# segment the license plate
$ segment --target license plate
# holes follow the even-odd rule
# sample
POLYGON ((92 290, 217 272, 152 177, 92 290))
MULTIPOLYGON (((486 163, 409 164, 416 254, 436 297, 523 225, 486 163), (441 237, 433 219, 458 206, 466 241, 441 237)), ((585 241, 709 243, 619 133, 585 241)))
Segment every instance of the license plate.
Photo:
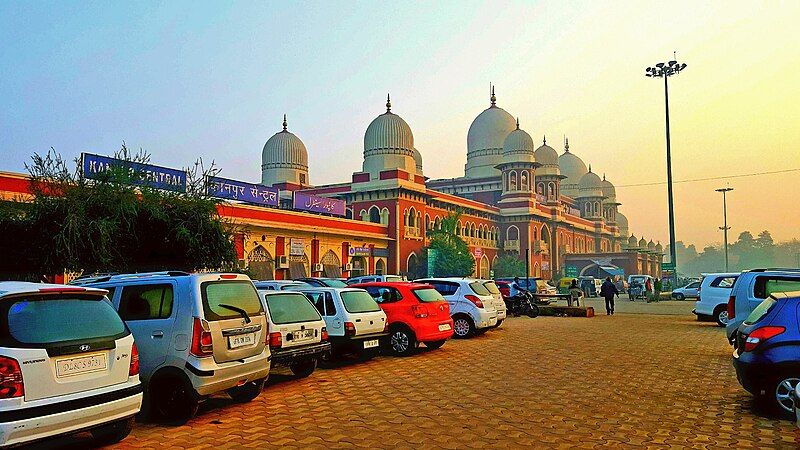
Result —
POLYGON ((57 378, 63 378, 91 372, 102 371, 107 368, 107 356, 104 352, 95 354, 72 358, 60 359, 56 361, 56 374, 57 378))
POLYGON ((379 345, 379 340, 375 339, 376 340, 370 340, 364 341, 364 349, 378 347, 379 345))
POLYGON ((448 324, 440 324, 438 327, 439 331, 447 331, 451 329, 451 326, 448 324))
POLYGON ((309 339, 314 337, 314 330, 312 329, 305 329, 307 330, 302 330, 293 332, 293 339, 296 340, 300 340, 309 339))
POLYGON ((230 349, 238 348, 254 344, 256 339, 255 337, 255 333, 248 333, 246 334, 236 335, 228 337, 228 344, 230 349))

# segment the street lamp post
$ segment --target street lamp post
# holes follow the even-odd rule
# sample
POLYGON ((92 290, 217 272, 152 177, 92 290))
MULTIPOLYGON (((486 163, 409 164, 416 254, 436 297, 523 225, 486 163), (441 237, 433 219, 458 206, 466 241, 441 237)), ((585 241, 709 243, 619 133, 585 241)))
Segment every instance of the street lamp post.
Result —
POLYGON ((665 103, 666 129, 666 157, 667 173, 668 195, 669 221, 670 249, 670 257, 671 261, 675 267, 675 273, 677 276, 677 266, 675 242, 673 194, 671 162, 670 135, 669 116, 668 93, 668 77, 679 73, 686 68, 686 64, 672 60, 666 63, 659 63, 652 67, 647 67, 645 76, 650 77, 663 77, 664 81, 665 103))
POLYGON ((725 267, 725 271, 728 272, 729 270, 728 245, 728 231, 730 228, 727 224, 727 216, 726 197, 726 193, 734 189, 730 187, 715 189, 716 192, 721 192, 723 195, 723 213, 724 227, 719 227, 724 233, 724 245, 725 267))

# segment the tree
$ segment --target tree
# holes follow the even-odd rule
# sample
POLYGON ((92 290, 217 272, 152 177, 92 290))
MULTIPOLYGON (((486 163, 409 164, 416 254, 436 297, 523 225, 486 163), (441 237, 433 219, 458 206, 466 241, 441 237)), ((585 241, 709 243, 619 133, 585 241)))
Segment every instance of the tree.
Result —
POLYGON ((516 276, 525 277, 525 262, 513 255, 504 255, 499 258, 495 264, 493 269, 496 277, 512 277, 516 276))
POLYGON ((462 277, 471 275, 475 268, 475 260, 469 250, 467 243, 456 234, 456 229, 461 212, 456 212, 447 216, 443 219, 441 228, 428 231, 429 244, 426 249, 429 259, 433 253, 435 258, 430 276, 442 277, 447 276, 462 277))
POLYGON ((63 272, 135 272, 153 270, 184 270, 215 269, 235 266, 236 257, 231 237, 231 227, 224 223, 217 211, 218 200, 207 196, 205 178, 218 172, 213 166, 206 171, 200 160, 187 173, 187 188, 184 193, 160 190, 141 183, 147 175, 142 171, 133 169, 135 163, 148 164, 149 156, 142 151, 130 153, 124 144, 114 157, 125 162, 119 167, 113 167, 98 178, 89 179, 77 166, 74 171, 52 148, 46 155, 34 154, 29 165, 31 200, 28 204, 18 204, 11 207, 17 214, 1 214, 0 230, 21 230, 11 236, 25 236, 25 247, 12 249, 6 260, 19 261, 16 271, 37 274, 54 274, 63 272))

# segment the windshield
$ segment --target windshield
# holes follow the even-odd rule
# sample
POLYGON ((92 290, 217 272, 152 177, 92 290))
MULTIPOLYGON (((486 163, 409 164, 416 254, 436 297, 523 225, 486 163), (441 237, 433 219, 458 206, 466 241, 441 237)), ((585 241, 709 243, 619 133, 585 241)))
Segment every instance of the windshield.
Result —
POLYGON ((484 286, 487 290, 489 292, 492 294, 501 294, 500 290, 499 290, 497 285, 493 281, 489 281, 484 283, 484 286))
POLYGON ((402 278, 402 277, 395 275, 386 275, 385 277, 384 275, 385 281, 386 282, 398 282, 403 281, 402 278))
POLYGON ((251 282, 246 280, 236 281, 223 280, 201 283, 201 292, 205 319, 211 321, 239 318, 243 318, 245 313, 248 317, 263 314, 263 308, 255 288, 251 282))
POLYGON ((271 320, 276 324, 286 324, 302 322, 318 321, 322 319, 316 307, 310 302, 306 296, 300 293, 292 293, 287 292, 273 295, 266 295, 266 301, 271 320))
POLYGON ((487 289, 482 283, 483 282, 476 281, 469 284, 469 285, 473 292, 478 295, 491 295, 489 291, 487 289))
POLYGON ((353 313, 375 312, 381 310, 380 306, 377 303, 366 291, 344 291, 340 294, 345 308, 348 312, 353 313))
POLYGON ((769 311, 773 308, 777 301, 771 298, 767 298, 758 305, 750 314, 745 320, 744 323, 748 325, 754 324, 760 320, 769 313, 769 311))
POLYGON ((11 299, 5 317, 6 324, 0 323, 3 341, 10 336, 14 341, 24 344, 45 344, 105 337, 115 337, 127 334, 125 325, 109 302, 102 297, 91 296, 81 297, 45 297, 33 296, 11 299))
POLYGON ((429 302, 446 301, 437 290, 430 288, 421 288, 412 290, 417 299, 422 302, 429 302))
POLYGON ((336 279, 323 279, 325 280, 320 280, 325 286, 339 288, 348 286, 346 282, 336 279))

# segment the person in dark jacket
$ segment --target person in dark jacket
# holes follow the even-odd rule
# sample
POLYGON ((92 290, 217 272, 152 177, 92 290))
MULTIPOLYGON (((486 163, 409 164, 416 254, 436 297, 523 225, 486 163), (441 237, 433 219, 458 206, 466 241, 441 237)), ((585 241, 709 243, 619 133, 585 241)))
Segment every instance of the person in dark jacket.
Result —
POLYGON ((605 304, 607 312, 607 315, 614 315, 614 297, 619 295, 619 292, 615 285, 611 281, 610 277, 607 277, 603 283, 601 287, 600 294, 605 300, 605 304))

